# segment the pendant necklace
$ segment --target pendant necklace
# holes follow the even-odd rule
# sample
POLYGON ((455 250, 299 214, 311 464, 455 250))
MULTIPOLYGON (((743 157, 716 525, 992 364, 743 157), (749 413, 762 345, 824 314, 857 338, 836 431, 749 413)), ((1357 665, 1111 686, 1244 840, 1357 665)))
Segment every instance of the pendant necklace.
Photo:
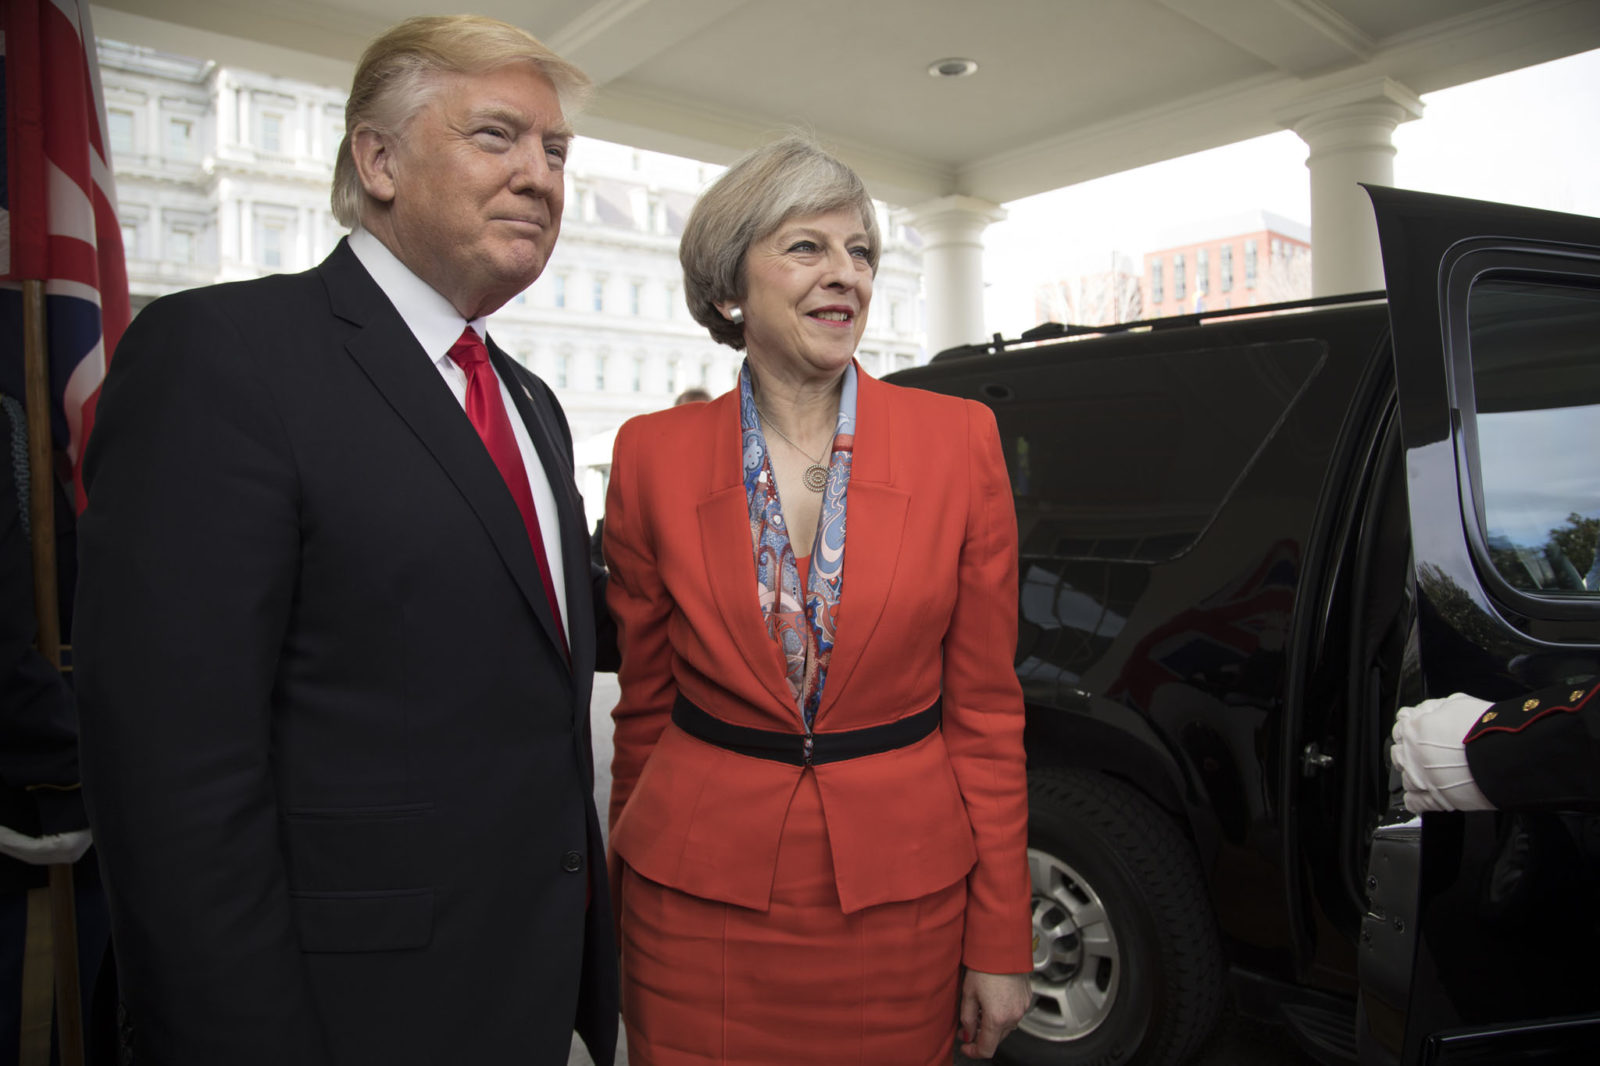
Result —
MULTIPOLYGON (((822 463, 822 456, 811 460, 803 475, 803 483, 808 490, 815 493, 821 492, 827 483, 827 468, 822 463)), ((782 439, 806 457, 810 458, 809 453, 790 438, 757 405, 757 409, 766 427, 772 429, 782 439)), ((828 455, 825 449, 823 456, 828 455)))

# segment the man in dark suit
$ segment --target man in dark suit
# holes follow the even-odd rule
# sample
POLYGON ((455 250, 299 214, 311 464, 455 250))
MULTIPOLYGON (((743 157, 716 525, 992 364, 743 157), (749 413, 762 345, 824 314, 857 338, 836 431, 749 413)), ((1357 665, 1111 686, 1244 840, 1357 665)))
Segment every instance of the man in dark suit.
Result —
POLYGON ((464 15, 403 22, 370 46, 357 69, 335 181, 334 214, 355 231, 315 270, 178 294, 151 304, 131 326, 111 363, 87 463, 76 637, 85 790, 109 888, 124 991, 141 1066, 318 1066, 564 1062, 574 1027, 603 1065, 615 1047, 615 964, 592 784, 588 710, 593 670, 615 653, 597 620, 600 576, 591 569, 567 426, 551 390, 483 339, 483 318, 530 284, 544 267, 560 229, 569 109, 588 79, 520 29, 464 15))

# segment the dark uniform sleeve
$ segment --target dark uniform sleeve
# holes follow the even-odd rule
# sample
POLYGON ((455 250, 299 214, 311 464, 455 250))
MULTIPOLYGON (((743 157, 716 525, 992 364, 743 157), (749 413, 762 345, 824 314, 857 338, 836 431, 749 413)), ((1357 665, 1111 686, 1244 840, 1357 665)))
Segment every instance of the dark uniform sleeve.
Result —
POLYGON ((1560 686, 1498 702, 1486 709, 1465 737, 1465 750, 1475 782, 1494 805, 1501 810, 1600 810, 1600 685, 1593 678, 1582 684, 1560 686))
POLYGON ((37 650, 31 543, 23 520, 9 453, 13 429, 9 416, 0 408, 0 444, 4 444, 7 461, 0 463, 0 824, 30 836, 64 832, 87 827, 79 788, 76 717, 71 692, 60 673, 37 650))

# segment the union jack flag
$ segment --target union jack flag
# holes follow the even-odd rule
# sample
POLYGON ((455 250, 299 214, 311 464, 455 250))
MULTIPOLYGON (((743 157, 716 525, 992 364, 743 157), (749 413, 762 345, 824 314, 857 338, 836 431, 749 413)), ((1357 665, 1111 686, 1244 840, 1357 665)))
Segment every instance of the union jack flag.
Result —
MULTIPOLYGON (((125 261, 106 137, 105 113, 87 0, 0 0, 0 64, 4 69, 0 122, 4 128, 0 174, 0 390, 16 398, 23 397, 23 350, 22 281, 44 281, 54 443, 72 458, 75 482, 108 357, 128 323, 130 313, 125 261)), ((78 505, 85 503, 79 482, 78 505)))

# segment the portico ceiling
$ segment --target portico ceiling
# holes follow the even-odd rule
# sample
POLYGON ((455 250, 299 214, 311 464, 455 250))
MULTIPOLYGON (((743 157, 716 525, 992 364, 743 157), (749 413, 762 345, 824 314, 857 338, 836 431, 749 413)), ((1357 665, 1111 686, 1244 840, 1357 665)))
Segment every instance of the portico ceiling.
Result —
MULTIPOLYGON (((861 171, 878 197, 909 206, 954 193, 1001 202, 1282 129, 1286 122, 1372 86, 1393 83, 1418 94, 1600 47, 1600 4, 1593 0, 480 0, 466 8, 522 25, 589 72, 599 88, 579 132, 722 163, 792 124, 808 127, 861 171), (976 60, 977 73, 956 79, 929 76, 929 64, 949 56, 976 60)), ((419 0, 103 0, 94 10, 96 31, 104 37, 343 86, 365 42, 402 17, 442 10, 419 0)))

